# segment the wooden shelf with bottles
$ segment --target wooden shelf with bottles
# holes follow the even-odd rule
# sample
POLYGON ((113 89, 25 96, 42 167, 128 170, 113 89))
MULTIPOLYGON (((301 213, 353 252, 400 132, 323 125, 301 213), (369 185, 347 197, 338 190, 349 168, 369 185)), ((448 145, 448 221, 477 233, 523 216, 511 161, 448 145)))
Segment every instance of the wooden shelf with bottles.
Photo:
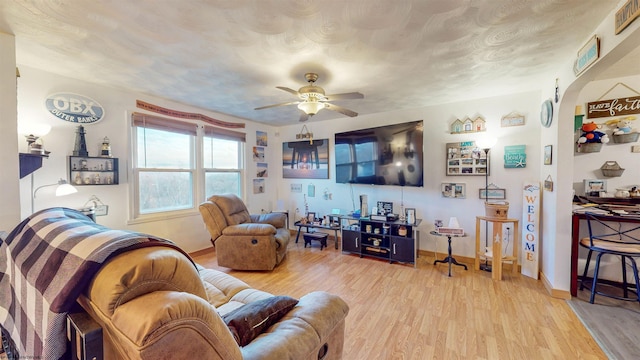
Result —
POLYGON ((72 156, 68 156, 69 182, 75 186, 94 185, 117 185, 119 181, 118 159, 109 157, 72 156))

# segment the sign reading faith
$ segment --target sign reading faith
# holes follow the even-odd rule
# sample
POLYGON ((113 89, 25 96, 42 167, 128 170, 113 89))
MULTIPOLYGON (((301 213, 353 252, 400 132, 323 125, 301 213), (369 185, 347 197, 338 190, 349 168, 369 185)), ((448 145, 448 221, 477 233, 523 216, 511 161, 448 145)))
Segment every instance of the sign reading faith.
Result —
POLYGON ((540 237, 539 228, 540 196, 540 186, 538 182, 524 183, 523 194, 523 212, 522 217, 523 221, 522 232, 522 252, 523 258, 521 262, 521 274, 537 279, 539 274, 539 254, 540 246, 539 235, 540 237))
POLYGON ((612 99, 592 102, 587 103, 587 118, 592 118, 611 117, 625 115, 636 114, 640 113, 640 96, 633 97, 629 97, 612 99))

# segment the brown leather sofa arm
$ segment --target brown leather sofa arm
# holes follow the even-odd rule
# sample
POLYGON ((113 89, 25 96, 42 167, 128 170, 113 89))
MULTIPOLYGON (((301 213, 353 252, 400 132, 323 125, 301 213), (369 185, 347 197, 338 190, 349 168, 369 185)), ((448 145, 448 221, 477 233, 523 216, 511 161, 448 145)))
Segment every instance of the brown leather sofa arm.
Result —
POLYGON ((169 291, 156 291, 133 299, 117 307, 110 318, 99 310, 89 299, 83 298, 80 302, 88 313, 101 324, 109 339, 109 345, 112 349, 114 359, 147 359, 151 360, 164 359, 243 359, 242 355, 228 328, 212 306, 204 299, 189 293, 169 291))
POLYGON ((272 236, 276 234, 276 228, 270 224, 254 223, 245 223, 226 227, 223 229, 222 234, 224 236, 272 236))
POLYGON ((268 224, 272 225, 276 228, 286 228, 286 215, 283 213, 268 213, 266 214, 254 214, 250 215, 251 219, 251 222, 268 224))

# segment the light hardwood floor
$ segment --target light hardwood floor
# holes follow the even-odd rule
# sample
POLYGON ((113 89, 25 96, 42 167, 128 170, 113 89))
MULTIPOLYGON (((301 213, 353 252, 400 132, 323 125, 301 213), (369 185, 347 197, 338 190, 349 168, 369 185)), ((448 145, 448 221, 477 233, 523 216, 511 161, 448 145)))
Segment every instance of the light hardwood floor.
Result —
POLYGON ((321 251, 318 244, 305 248, 302 241, 290 244, 285 260, 271 272, 247 272, 218 267, 213 248, 192 254, 194 260, 204 266, 226 272, 246 282, 251 286, 271 293, 299 297, 309 292, 320 290, 338 294, 350 305, 350 311, 346 321, 344 359, 607 359, 604 354, 564 300, 552 298, 547 294, 540 281, 505 271, 503 282, 492 281, 490 272, 474 271, 472 264, 468 264, 469 271, 454 265, 452 277, 447 277, 448 267, 443 264, 433 265, 434 256, 420 254, 417 267, 343 254, 329 240, 329 247, 321 251))

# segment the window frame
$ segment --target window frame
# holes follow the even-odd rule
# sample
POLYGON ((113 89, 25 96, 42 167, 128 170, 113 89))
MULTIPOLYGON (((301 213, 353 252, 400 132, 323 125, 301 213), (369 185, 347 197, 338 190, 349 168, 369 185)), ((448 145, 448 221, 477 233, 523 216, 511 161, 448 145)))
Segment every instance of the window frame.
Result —
POLYGON ((245 191, 245 160, 246 134, 225 129, 214 128, 199 121, 191 122, 150 114, 131 112, 128 117, 131 121, 129 125, 130 151, 128 151, 130 164, 129 171, 131 179, 129 197, 130 210, 129 223, 132 224, 178 217, 191 216, 198 213, 198 205, 205 200, 208 195, 205 193, 206 183, 205 178, 208 173, 233 172, 238 174, 240 182, 239 187, 240 197, 244 199, 245 191), (144 127, 135 122, 140 116, 154 119, 152 128, 163 131, 174 131, 178 133, 184 133, 184 128, 194 128, 190 138, 191 169, 169 168, 140 168, 137 163, 138 153, 138 131, 144 127), (140 213, 140 174, 145 172, 161 172, 190 173, 192 180, 192 206, 188 208, 147 213, 140 213), (231 134, 231 139, 237 141, 238 151, 238 169, 220 169, 204 167, 204 142, 206 138, 211 137, 211 132, 204 131, 213 129, 213 137, 225 137, 225 134, 231 134), (167 126, 163 127, 159 122, 166 122, 167 126))

